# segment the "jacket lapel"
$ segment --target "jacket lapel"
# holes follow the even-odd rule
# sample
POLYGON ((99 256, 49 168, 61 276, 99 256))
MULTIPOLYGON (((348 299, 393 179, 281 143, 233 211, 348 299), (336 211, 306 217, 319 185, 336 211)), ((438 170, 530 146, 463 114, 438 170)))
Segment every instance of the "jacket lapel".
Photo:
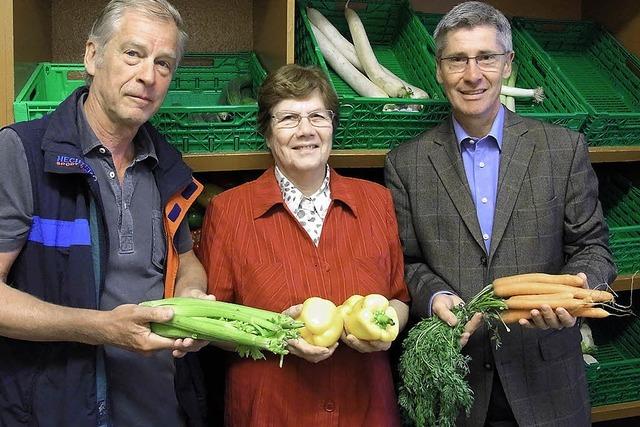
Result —
POLYGON ((506 110, 502 148, 497 189, 497 198, 495 211, 489 260, 491 259, 504 233, 512 213, 534 150, 535 143, 526 138, 527 128, 522 118, 506 110))
POLYGON ((439 126, 435 139, 434 150, 429 153, 429 157, 435 170, 439 177, 459 214, 466 226, 473 236, 475 241, 484 249, 484 243, 482 239, 480 227, 478 222, 475 208, 464 169, 463 163, 453 128, 451 118, 439 126))

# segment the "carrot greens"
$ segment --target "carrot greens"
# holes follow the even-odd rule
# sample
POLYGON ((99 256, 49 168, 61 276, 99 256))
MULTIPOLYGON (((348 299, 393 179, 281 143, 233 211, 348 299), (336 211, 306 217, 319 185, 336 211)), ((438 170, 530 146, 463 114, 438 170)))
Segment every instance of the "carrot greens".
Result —
POLYGON ((500 312, 507 308, 502 299, 494 296, 490 284, 466 304, 454 308, 453 311, 458 319, 458 324, 453 328, 435 316, 423 319, 410 330, 402 345, 403 349, 399 364, 400 383, 399 392, 399 403, 403 411, 403 416, 412 424, 418 426, 434 426, 445 427, 454 426, 457 417, 463 410, 468 416, 473 402, 473 393, 464 377, 468 374, 470 357, 460 352, 459 340, 466 324, 476 312, 484 313, 487 321, 498 318, 500 312))

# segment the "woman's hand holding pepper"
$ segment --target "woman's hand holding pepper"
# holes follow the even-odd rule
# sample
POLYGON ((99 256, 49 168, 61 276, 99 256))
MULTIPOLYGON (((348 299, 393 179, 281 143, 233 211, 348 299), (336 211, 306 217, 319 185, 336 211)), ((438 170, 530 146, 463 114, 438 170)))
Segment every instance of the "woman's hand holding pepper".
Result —
MULTIPOLYGON (((294 355, 304 359, 312 363, 317 363, 329 358, 334 352, 338 345, 338 341, 329 347, 313 345, 300 336, 299 338, 288 341, 288 350, 294 355)), ((282 312, 282 314, 287 315, 295 319, 299 318, 302 312, 303 304, 297 304, 282 312)))
POLYGON ((347 334, 343 331, 341 339, 346 345, 355 350, 361 353, 369 353, 379 351, 385 351, 389 349, 392 343, 393 342, 386 342, 377 340, 371 341, 361 340, 351 334, 347 334))

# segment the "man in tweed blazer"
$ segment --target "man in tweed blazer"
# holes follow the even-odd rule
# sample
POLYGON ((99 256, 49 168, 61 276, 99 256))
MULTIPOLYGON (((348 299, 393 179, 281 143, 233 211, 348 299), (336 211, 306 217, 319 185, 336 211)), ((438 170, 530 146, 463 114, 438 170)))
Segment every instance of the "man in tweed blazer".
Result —
MULTIPOLYGON (((534 272, 581 274, 590 287, 614 281, 616 272, 607 244, 608 232, 597 196, 597 180, 589 161, 587 147, 582 135, 560 127, 520 117, 502 107, 499 98, 501 80, 510 74, 513 55, 509 23, 501 13, 490 6, 479 2, 468 2, 457 6, 442 19, 434 34, 438 50, 437 75, 453 107, 453 115, 439 126, 392 150, 386 158, 385 179, 393 194, 405 256, 406 279, 412 295, 412 316, 419 318, 435 314, 452 325, 456 320, 450 310, 454 305, 469 299, 495 278, 514 274, 534 272)), ((509 334, 501 327, 502 346, 496 350, 485 327, 474 332, 464 350, 472 359, 468 380, 475 396, 471 417, 458 417, 458 426, 590 426, 590 406, 580 346, 580 335, 576 320, 565 309, 532 310, 532 320, 513 325, 509 334)))

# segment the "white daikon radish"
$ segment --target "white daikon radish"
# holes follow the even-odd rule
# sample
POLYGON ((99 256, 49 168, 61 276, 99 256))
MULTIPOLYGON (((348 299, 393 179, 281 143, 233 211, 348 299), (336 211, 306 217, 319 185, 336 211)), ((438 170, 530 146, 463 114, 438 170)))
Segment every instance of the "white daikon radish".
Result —
POLYGON ((354 67, 337 49, 325 36, 319 29, 312 24, 311 27, 323 55, 325 59, 337 74, 359 94, 362 96, 378 98, 388 98, 387 93, 373 83, 363 74, 354 67))
POLYGON ((367 75, 371 81, 381 88, 391 97, 396 97, 401 98, 408 96, 408 91, 400 80, 395 77, 391 77, 383 71, 375 56, 362 23, 356 12, 349 8, 348 1, 345 5, 345 16, 348 24, 355 49, 359 60, 367 75))
MULTIPOLYGON (((344 37, 322 13, 315 9, 311 8, 307 8, 307 13, 310 21, 314 25, 328 38, 343 56, 355 67, 360 71, 365 72, 358 58, 353 44, 344 37)), ((379 64, 383 71, 387 74, 400 80, 404 86, 410 89, 411 98, 418 99, 430 98, 428 93, 422 89, 407 82, 401 79, 381 64, 379 64)))
POLYGON ((422 89, 407 82, 400 78, 382 65, 380 65, 382 69, 388 76, 396 78, 400 80, 405 87, 409 89, 410 97, 414 99, 425 99, 429 98, 428 93, 422 89))
POLYGON ((508 102, 507 106, 511 111, 515 111, 515 98, 533 98, 534 102, 538 103, 544 101, 544 92, 542 87, 538 87, 534 89, 525 89, 516 87, 517 75, 519 71, 519 67, 517 63, 513 62, 510 77, 503 79, 503 83, 500 94, 506 96, 508 102), (512 101, 509 101, 508 97, 512 97, 512 101), (513 109, 508 107, 513 105, 513 109))
MULTIPOLYGON (((506 85, 508 87, 515 87, 517 76, 519 69, 518 64, 512 61, 511 68, 511 73, 507 80, 506 85)), ((505 94, 506 108, 513 112, 516 112, 515 97, 505 94)))
POLYGON ((512 97, 516 97, 533 98, 535 102, 542 102, 545 98, 544 91, 542 87, 538 87, 534 89, 530 89, 520 88, 503 85, 501 89, 501 94, 512 97))
POLYGON ((353 44, 344 37, 322 13, 315 9, 307 7, 307 14, 311 23, 325 35, 345 58, 355 67, 362 72, 364 71, 357 56, 353 44))

